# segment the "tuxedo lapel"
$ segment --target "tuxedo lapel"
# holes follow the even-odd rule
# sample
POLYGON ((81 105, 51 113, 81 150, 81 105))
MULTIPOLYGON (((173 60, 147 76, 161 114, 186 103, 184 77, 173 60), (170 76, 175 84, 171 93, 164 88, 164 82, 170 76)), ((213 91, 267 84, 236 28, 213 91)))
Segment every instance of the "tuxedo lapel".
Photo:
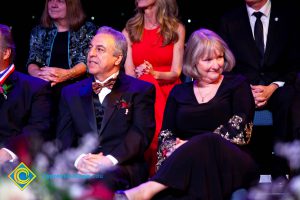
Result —
POLYGON ((127 92, 128 84, 127 82, 126 82, 124 74, 121 72, 120 73, 113 88, 112 89, 111 93, 108 94, 105 98, 103 102, 103 105, 105 108, 104 114, 100 131, 100 135, 102 134, 113 115, 116 112, 117 108, 117 101, 119 101, 121 99, 122 95, 126 90, 127 92))
POLYGON ((101 127, 100 132, 100 136, 107 125, 112 116, 116 109, 116 101, 121 98, 121 93, 118 91, 113 91, 112 89, 112 92, 106 96, 103 102, 103 105, 105 109, 101 127))
POLYGON ((92 94, 92 78, 91 78, 82 84, 82 85, 79 92, 80 97, 82 100, 82 106, 86 116, 88 120, 88 122, 90 126, 94 132, 97 132, 97 126, 95 112, 92 99, 93 99, 92 94))

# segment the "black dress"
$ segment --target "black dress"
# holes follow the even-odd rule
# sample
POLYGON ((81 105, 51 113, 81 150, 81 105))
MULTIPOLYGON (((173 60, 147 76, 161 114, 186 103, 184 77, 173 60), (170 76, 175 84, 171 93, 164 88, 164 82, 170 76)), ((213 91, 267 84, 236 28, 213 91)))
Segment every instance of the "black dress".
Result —
MULTIPOLYGON (((192 82, 175 86, 171 92, 167 102, 164 118, 163 126, 163 130, 167 129, 173 132, 176 137, 189 141, 176 150, 162 165, 156 174, 150 179, 170 187, 156 196, 157 199, 192 199, 217 200, 228 199, 233 191, 240 188, 245 188, 257 183, 258 177, 258 172, 257 167, 249 154, 236 145, 213 132, 221 125, 226 125, 231 117, 235 115, 242 115, 245 122, 244 125, 251 123, 254 113, 255 106, 250 87, 243 76, 237 76, 225 75, 223 80, 214 98, 207 103, 199 104, 194 94, 192 82)), ((229 133, 232 130, 228 129, 229 133)))

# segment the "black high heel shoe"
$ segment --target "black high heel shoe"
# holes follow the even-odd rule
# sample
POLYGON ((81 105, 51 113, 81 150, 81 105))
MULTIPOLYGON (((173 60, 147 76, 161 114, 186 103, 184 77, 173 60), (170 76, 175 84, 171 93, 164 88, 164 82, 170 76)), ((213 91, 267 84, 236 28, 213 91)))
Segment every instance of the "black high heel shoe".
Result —
POLYGON ((120 190, 119 190, 115 192, 114 199, 112 200, 129 200, 124 191, 120 190))

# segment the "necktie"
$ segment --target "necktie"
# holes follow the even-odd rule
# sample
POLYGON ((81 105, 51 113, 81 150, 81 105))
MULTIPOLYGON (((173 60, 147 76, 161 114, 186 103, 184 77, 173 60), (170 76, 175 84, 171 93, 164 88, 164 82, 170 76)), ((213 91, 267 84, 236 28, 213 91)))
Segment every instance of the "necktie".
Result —
POLYGON ((93 82, 92 85, 93 91, 97 94, 99 94, 104 87, 109 88, 107 89, 112 89, 114 84, 115 84, 116 80, 117 79, 114 78, 110 79, 104 83, 102 84, 98 82, 93 82))
POLYGON ((264 13, 258 12, 254 12, 253 14, 256 18, 256 20, 254 28, 254 35, 256 44, 262 57, 263 57, 264 53, 264 46, 263 29, 263 25, 261 19, 261 18, 263 14, 264 13))

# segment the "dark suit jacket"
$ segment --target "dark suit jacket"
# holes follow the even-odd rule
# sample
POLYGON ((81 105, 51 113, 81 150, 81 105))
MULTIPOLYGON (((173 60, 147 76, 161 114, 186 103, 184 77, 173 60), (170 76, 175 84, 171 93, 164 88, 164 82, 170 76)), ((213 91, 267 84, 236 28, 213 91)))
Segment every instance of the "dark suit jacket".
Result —
POLYGON ((233 72, 239 73, 246 76, 252 84, 261 84, 262 82, 267 85, 275 81, 293 82, 295 78, 295 72, 299 67, 299 36, 296 28, 295 21, 297 18, 291 10, 292 9, 278 4, 281 1, 272 0, 268 33, 264 58, 262 66, 260 63, 259 52, 256 46, 252 33, 246 6, 244 5, 224 15, 221 20, 220 34, 227 43, 234 54, 237 62, 233 72))
POLYGON ((19 146, 33 146, 32 139, 37 139, 36 137, 48 134, 50 130, 51 120, 51 95, 50 84, 40 79, 20 73, 21 72, 14 71, 4 83, 12 86, 7 95, 7 100, 0 94, 0 147, 6 147, 18 155, 19 146))
POLYGON ((90 133, 98 135, 99 139, 99 146, 96 152, 103 152, 104 155, 113 155, 118 161, 120 166, 126 166, 132 178, 139 175, 138 168, 144 165, 143 156, 153 137, 155 128, 154 112, 155 90, 154 86, 146 82, 128 76, 121 72, 110 94, 106 95, 103 105, 105 108, 104 116, 102 122, 100 133, 97 130, 96 120, 93 102, 93 97, 92 84, 93 78, 88 78, 79 82, 66 87, 62 90, 62 94, 60 102, 60 112, 58 123, 57 136, 62 145, 63 149, 73 147, 77 145, 80 138, 84 135, 90 133), (127 102, 127 106, 123 107, 118 102, 123 99, 127 102))

